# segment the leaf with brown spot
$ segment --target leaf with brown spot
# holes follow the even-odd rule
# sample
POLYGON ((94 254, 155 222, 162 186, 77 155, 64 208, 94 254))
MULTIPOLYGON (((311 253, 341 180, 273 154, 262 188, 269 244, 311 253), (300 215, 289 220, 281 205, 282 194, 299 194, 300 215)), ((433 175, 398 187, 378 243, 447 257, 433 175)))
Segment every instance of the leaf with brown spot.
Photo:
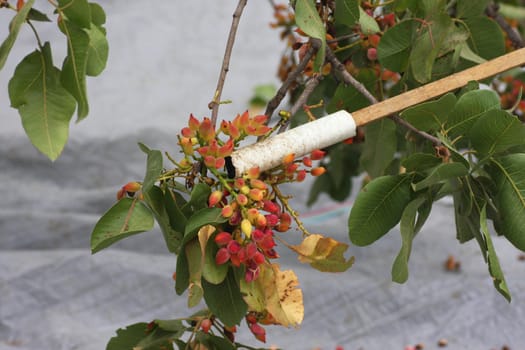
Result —
POLYGON ((298 253, 298 260, 303 263, 308 263, 314 268, 320 271, 327 272, 342 272, 351 267, 354 261, 354 257, 351 257, 347 260, 344 256, 345 251, 348 249, 348 245, 337 241, 329 237, 325 237, 319 234, 313 234, 306 237, 300 245, 291 246, 291 249, 298 253))

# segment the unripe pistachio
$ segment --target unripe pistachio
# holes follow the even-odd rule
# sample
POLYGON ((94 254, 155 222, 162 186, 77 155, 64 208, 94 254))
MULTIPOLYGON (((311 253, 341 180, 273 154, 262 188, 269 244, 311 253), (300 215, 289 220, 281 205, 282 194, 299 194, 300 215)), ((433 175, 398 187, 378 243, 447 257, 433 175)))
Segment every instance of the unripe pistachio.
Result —
POLYGON ((245 234, 247 238, 250 238, 252 233, 253 228, 251 222, 247 219, 243 219, 241 222, 241 231, 245 234))
POLYGON ((264 191, 261 190, 256 188, 251 188, 253 189, 250 189, 248 194, 249 198, 256 202, 261 201, 264 197, 264 191))
POLYGON ((230 254, 227 248, 220 248, 217 252, 215 259, 215 261, 217 265, 221 265, 225 263, 229 260, 230 260, 230 254))
POLYGON ((229 242, 233 240, 231 233, 222 231, 215 236, 214 240, 219 246, 223 246, 228 244, 229 242))
POLYGON ((208 205, 209 207, 213 207, 222 200, 223 196, 223 192, 221 191, 215 190, 217 191, 212 192, 208 199, 208 205))
POLYGON ((313 160, 319 160, 323 158, 325 155, 327 153, 321 150, 317 149, 318 150, 313 150, 310 155, 310 158, 313 160))
POLYGON ((239 205, 244 206, 248 204, 248 197, 242 193, 238 195, 237 196, 236 200, 239 205))
POLYGON ((232 206, 231 205, 227 205, 223 207, 221 211, 221 215, 226 218, 230 218, 233 215, 234 211, 232 206))
POLYGON ((311 170, 311 174, 314 176, 319 176, 325 173, 326 172, 326 168, 322 167, 319 167, 315 168, 311 170))
POLYGON ((293 153, 291 153, 283 157, 282 162, 282 163, 286 165, 286 164, 290 164, 294 161, 295 157, 295 154, 293 153))

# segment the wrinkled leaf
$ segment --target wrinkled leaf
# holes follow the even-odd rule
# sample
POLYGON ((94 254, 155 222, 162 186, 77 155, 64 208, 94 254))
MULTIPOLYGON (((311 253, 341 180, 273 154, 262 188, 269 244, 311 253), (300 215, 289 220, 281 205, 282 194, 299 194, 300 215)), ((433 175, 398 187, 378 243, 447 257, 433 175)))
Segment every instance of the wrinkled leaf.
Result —
POLYGON ((331 238, 316 234, 309 235, 302 241, 300 245, 292 245, 291 249, 298 253, 298 260, 303 263, 308 263, 314 268, 320 271, 327 272, 342 272, 351 267, 354 261, 354 256, 346 260, 343 253, 348 249, 348 245, 337 241, 331 238))
POLYGON ((22 26, 25 22, 32 7, 35 1, 36 0, 28 0, 20 10, 13 18, 11 23, 9 27, 9 34, 0 47, 0 70, 4 67, 5 63, 10 52, 17 38, 19 32, 22 26))
POLYGON ((449 179, 451 178, 464 176, 468 174, 468 169, 461 163, 455 162, 450 163, 444 163, 437 166, 433 169, 426 178, 416 183, 412 184, 412 189, 417 192, 425 188, 449 179))
POLYGON ((525 126, 518 118, 503 110, 492 110, 485 113, 478 119, 469 131, 468 135, 475 150, 481 154, 490 156, 497 153, 505 151, 511 147, 525 144, 525 126))
POLYGON ((201 281, 204 291, 204 298, 211 312, 215 315, 227 326, 233 326, 240 323, 240 322, 247 312, 247 305, 243 299, 240 289, 239 284, 236 279, 232 270, 230 269, 226 278, 221 284, 214 284, 207 282, 205 279, 201 281))
POLYGON ((53 66, 51 50, 49 43, 45 43, 41 51, 36 50, 24 58, 17 67, 8 87, 12 106, 18 109, 22 119, 22 123, 26 133, 35 147, 52 160, 56 159, 61 153, 68 139, 70 121, 75 109, 75 100, 61 85, 59 79, 59 70, 53 66))
POLYGON ((497 184, 497 188, 493 199, 500 214, 500 220, 497 228, 499 234, 503 234, 510 242, 520 250, 525 251, 525 154, 524 153, 514 154, 491 160, 495 166, 491 173, 497 184))
POLYGON ((492 239, 487 226, 486 207, 484 206, 481 211, 480 218, 480 227, 485 239, 487 248, 487 252, 486 252, 489 271, 490 274, 493 279, 494 286, 498 292, 506 298, 509 303, 511 300, 511 296, 505 280, 503 272, 500 266, 498 258, 493 244, 492 239))
POLYGON ((392 160, 397 149, 397 139, 395 122, 386 118, 382 118, 381 120, 375 121, 368 124, 365 128, 365 139, 364 148, 361 157, 361 163, 370 176, 373 178, 383 175, 385 170, 392 160))
POLYGON ((91 250, 93 254, 101 250, 122 239, 132 235, 151 230, 153 227, 153 215, 149 209, 141 202, 136 199, 124 198, 120 200, 101 217, 97 223, 91 235, 91 250))
POLYGON ((253 309, 262 312, 266 310, 272 315, 275 323, 286 327, 291 326, 298 326, 302 322, 304 315, 303 297, 301 289, 298 288, 299 283, 296 274, 291 270, 281 271, 278 264, 266 264, 259 265, 260 271, 259 277, 254 281, 250 283, 242 282, 243 290, 246 301, 252 310, 253 309))
POLYGON ((323 23, 317 11, 314 1, 310 0, 296 0, 295 7, 295 19, 298 26, 303 32, 312 37, 321 40, 321 46, 316 55, 316 58, 314 64, 314 71, 319 72, 324 62, 325 57, 326 37, 326 31, 323 23))
POLYGON ((351 241, 356 245, 361 246, 369 245, 384 235, 399 222, 405 207, 410 202, 411 198, 410 181, 411 177, 406 175, 389 176, 385 176, 374 179, 361 190, 356 199, 348 219, 349 236, 351 241))

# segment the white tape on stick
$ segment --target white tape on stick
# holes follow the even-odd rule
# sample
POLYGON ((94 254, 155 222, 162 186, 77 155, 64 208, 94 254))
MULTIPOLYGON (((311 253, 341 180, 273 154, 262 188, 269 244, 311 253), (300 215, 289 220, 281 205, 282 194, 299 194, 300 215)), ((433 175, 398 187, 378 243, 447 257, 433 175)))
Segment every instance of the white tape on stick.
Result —
POLYGON ((289 154, 293 153, 297 158, 305 155, 316 149, 321 149, 337 143, 356 135, 356 124, 351 114, 346 111, 342 110, 305 124, 260 142, 240 149, 234 152, 231 157, 236 176, 240 176, 249 169, 255 167, 259 167, 261 171, 268 170, 281 164, 284 157, 289 154))

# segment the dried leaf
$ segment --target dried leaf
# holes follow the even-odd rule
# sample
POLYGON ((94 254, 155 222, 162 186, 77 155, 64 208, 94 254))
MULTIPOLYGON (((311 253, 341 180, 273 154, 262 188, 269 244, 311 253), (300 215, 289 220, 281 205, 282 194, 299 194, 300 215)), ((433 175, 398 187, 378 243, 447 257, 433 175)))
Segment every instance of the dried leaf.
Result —
POLYGON ((325 237, 319 234, 313 234, 306 237, 300 245, 291 246, 292 249, 299 254, 298 258, 301 263, 308 263, 315 269, 325 272, 342 272, 351 267, 354 261, 354 257, 350 257, 347 261, 344 256, 344 252, 349 248, 347 244, 337 241, 329 237, 325 237))

